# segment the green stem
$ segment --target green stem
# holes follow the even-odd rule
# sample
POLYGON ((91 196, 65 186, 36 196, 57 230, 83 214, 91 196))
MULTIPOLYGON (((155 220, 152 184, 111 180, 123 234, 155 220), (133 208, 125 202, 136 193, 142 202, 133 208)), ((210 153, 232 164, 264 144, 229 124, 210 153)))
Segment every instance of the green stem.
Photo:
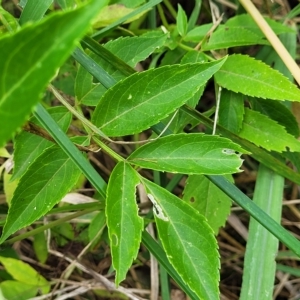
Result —
POLYGON ((163 0, 164 5, 165 5, 174 19, 175 21, 177 17, 177 13, 176 11, 172 5, 169 0, 163 0))
POLYGON ((161 19, 163 25, 168 31, 169 29, 169 25, 166 18, 164 14, 164 11, 161 5, 159 4, 157 7, 159 15, 161 19))

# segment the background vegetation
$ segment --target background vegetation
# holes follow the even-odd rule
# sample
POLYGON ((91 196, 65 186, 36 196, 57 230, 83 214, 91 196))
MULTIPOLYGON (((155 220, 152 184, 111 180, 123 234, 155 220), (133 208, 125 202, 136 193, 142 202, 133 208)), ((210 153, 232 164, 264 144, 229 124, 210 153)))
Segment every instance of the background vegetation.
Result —
POLYGON ((161 0, 86 1, 74 0, 24 1, 2 1, 0 9, 1 30, 0 45, 0 146, 1 204, 0 295, 1 299, 278 299, 299 299, 299 206, 299 129, 300 73, 297 64, 298 35, 297 18, 300 6, 287 2, 253 3, 249 1, 177 1, 161 0))

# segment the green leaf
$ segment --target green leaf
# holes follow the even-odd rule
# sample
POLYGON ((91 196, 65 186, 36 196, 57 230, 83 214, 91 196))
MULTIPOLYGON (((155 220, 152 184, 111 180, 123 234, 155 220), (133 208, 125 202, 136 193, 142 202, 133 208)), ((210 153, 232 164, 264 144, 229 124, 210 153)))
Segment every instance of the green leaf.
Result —
POLYGON ((244 111, 244 98, 242 94, 236 93, 223 89, 221 94, 221 98, 219 112, 219 124, 234 133, 238 133, 242 126, 244 111))
POLYGON ((254 97, 267 98, 275 100, 281 100, 300 101, 300 93, 299 89, 280 73, 262 62, 245 55, 236 54, 238 55, 230 55, 222 67, 215 75, 215 79, 218 84, 226 89, 230 90, 254 97))
POLYGON ((117 285, 123 280, 125 279, 127 271, 131 266, 133 261, 137 256, 141 240, 141 236, 143 228, 143 219, 138 214, 138 209, 135 196, 136 188, 140 181, 139 177, 135 170, 128 164, 124 162, 119 162, 113 170, 111 174, 107 189, 106 210, 107 223, 110 241, 112 256, 112 260, 113 266, 116 271, 116 277, 115 281, 117 285))
POLYGON ((218 287, 219 273, 219 263, 216 239, 211 228, 207 223, 206 219, 190 206, 164 189, 145 179, 141 179, 148 193, 148 197, 153 203, 153 210, 160 240, 170 262, 186 283, 197 295, 201 299, 209 300, 210 299, 219 299, 219 291, 218 287))
MULTIPOLYGON (((220 227, 225 225, 227 218, 230 213, 230 210, 232 202, 231 198, 229 197, 223 192, 215 185, 203 175, 190 175, 187 180, 183 193, 183 200, 196 210, 202 215, 206 217, 208 223, 213 230, 216 235, 217 235, 220 227)), ((232 182, 233 181, 231 176, 227 176, 227 179, 232 182)))
POLYGON ((290 151, 300 152, 300 142, 296 138, 291 135, 287 133, 285 129, 275 121, 260 113, 246 108, 245 111, 243 126, 238 135, 243 138, 247 139, 255 144, 264 148, 270 151, 273 150, 279 152, 286 151, 288 147, 290 151))
POLYGON ((0 68, 2 71, 0 74, 0 119, 2 124, 0 134, 0 148, 23 123, 39 100, 42 92, 51 78, 54 76, 59 66, 63 63, 74 48, 75 43, 85 32, 88 29, 90 21, 104 4, 104 1, 94 1, 74 11, 56 13, 40 22, 23 27, 21 30, 12 35, 7 35, 0 39, 0 57, 6 57, 0 61, 0 68))
POLYGON ((81 172, 61 149, 53 146, 52 148, 48 149, 40 156, 33 163, 21 179, 13 197, 0 242, 1 243, 10 235, 20 229, 32 223, 47 213, 55 204, 59 202, 62 198, 79 179, 81 172))
POLYGON ((208 23, 208 24, 197 26, 187 33, 183 40, 187 42, 193 42, 198 43, 202 40, 203 40, 205 36, 206 36, 213 25, 212 23, 208 23))
MULTIPOLYGON (((223 127, 217 124, 217 133, 227 138, 240 145, 245 149, 250 152, 252 157, 258 161, 264 164, 277 173, 287 178, 293 182, 300 184, 300 174, 289 167, 279 159, 273 155, 272 155, 267 151, 255 145, 249 141, 238 136, 238 135, 234 134, 223 127)), ((183 110, 190 115, 200 121, 206 126, 211 129, 213 128, 214 124, 213 120, 210 119, 203 114, 186 106, 183 106, 182 109, 183 110)))
POLYGON ((120 4, 122 4, 126 6, 127 7, 133 8, 138 6, 146 2, 144 1, 146 0, 118 0, 117 2, 120 4))
POLYGON ((260 99, 252 98, 247 100, 251 101, 250 102, 253 109, 262 113, 268 116, 286 128, 287 132, 291 134, 297 138, 299 137, 299 129, 298 124, 295 117, 292 113, 291 110, 286 107, 283 103, 266 99, 260 99))
MULTIPOLYGON (((228 20, 225 24, 226 26, 233 27, 237 27, 244 28, 251 31, 252 32, 261 37, 265 37, 261 30, 253 19, 250 15, 251 14, 240 14, 228 19, 228 20)), ((274 33, 278 35, 284 33, 295 32, 295 30, 287 26, 267 17, 265 17, 265 19, 270 26, 274 32, 274 33)))
POLYGON ((54 0, 35 1, 37 0, 28 0, 22 12, 19 22, 22 26, 23 25, 27 22, 32 21, 37 21, 43 18, 44 15, 53 1, 54 0))
POLYGON ((265 39, 261 37, 247 29, 240 26, 234 27, 232 26, 220 25, 216 31, 212 33, 207 43, 203 43, 200 48, 204 51, 221 49, 234 47, 260 44, 265 45, 270 43, 265 39))
POLYGON ((178 4, 178 11, 176 19, 176 23, 178 32, 180 36, 185 36, 187 32, 188 23, 186 14, 184 10, 182 8, 180 4, 178 4))
MULTIPOLYGON (((16 18, 7 11, 0 5, 0 14, 1 18, 0 23, 0 32, 1 34, 5 32, 11 32, 15 31, 19 28, 19 24, 16 18)), ((1 4, 1 0, 0 2, 1 4)))
MULTIPOLYGON (((195 118, 191 117, 183 111, 179 110, 175 116, 175 119, 172 114, 165 119, 160 122, 168 127, 173 133, 177 133, 184 132, 184 128, 189 125, 189 129, 194 128, 199 122, 195 118), (170 125, 169 123, 172 117, 173 119, 170 125)), ((188 51, 181 60, 180 64, 187 64, 200 62, 203 63, 208 61, 204 54, 198 51, 188 51)), ((189 99, 185 102, 187 106, 195 108, 198 103, 204 91, 206 85, 202 85, 200 89, 189 99)))
POLYGON ((11 280, 5 280, 0 283, 0 299, 3 300, 11 299, 26 300, 30 299, 35 297, 39 291, 39 287, 34 286, 17 281, 11 280))
MULTIPOLYGON (((167 37, 167 35, 160 32, 150 32, 138 37, 133 37, 119 38, 105 44, 104 47, 116 56, 132 67, 135 67, 137 63, 145 59, 158 48, 163 46, 167 37)), ((75 90, 77 100, 83 104, 94 106, 98 104, 100 99, 106 91, 105 87, 99 83, 93 83, 93 77, 84 67, 80 66, 76 77, 75 90)), ((117 81, 118 81, 127 77, 121 72, 115 69, 109 61, 95 54, 91 54, 90 57, 117 81)))
POLYGON ((95 33, 92 37, 95 39, 99 39, 98 40, 103 37, 106 36, 107 32, 108 32, 114 28, 118 27, 120 25, 128 20, 128 19, 133 18, 142 13, 148 11, 148 10, 153 8, 153 7, 158 4, 163 0, 150 0, 143 5, 137 8, 131 12, 120 18, 118 20, 95 33))
MULTIPOLYGON (((124 5, 118 4, 113 4, 103 8, 99 14, 98 14, 96 19, 93 22, 93 27, 95 28, 104 27, 112 24, 120 19, 125 17, 131 13, 135 11, 134 9, 125 7, 124 5)), ((141 17, 147 11, 143 11, 128 19, 124 22, 125 24, 133 21, 141 17)))
MULTIPOLYGON (((19 178, 25 173, 28 168, 43 151, 49 147, 53 146, 53 143, 39 136, 24 131, 15 137, 14 166, 14 171, 13 175, 12 180, 19 178)), ((72 116, 70 112, 64 107, 53 107, 48 110, 49 113, 64 132, 66 132, 72 120, 72 116)), ((31 122, 40 126, 40 123, 36 119, 32 117, 31 122)))
POLYGON ((0 260, 1 264, 5 267, 6 271, 16 280, 25 284, 38 287, 44 294, 48 293, 50 290, 50 285, 47 280, 29 265, 17 259, 5 257, 0 256, 0 260))
POLYGON ((92 122, 104 132, 107 136, 120 136, 137 133, 155 124, 160 120, 165 118, 177 108, 181 106, 196 93, 199 89, 223 64, 224 59, 215 62, 202 64, 200 63, 170 66, 154 69, 139 73, 134 74, 110 88, 104 95, 97 106, 92 117, 92 122))
POLYGON ((240 158, 241 153, 246 152, 238 145, 225 138, 195 133, 196 134, 185 134, 169 135, 158 139, 148 144, 141 146, 129 156, 127 160, 131 163, 145 168, 176 173, 191 174, 224 174, 240 172, 239 168, 243 162, 240 158))
POLYGON ((98 239, 96 239, 96 242, 100 240, 102 232, 100 235, 99 232, 102 231, 103 231, 106 225, 106 220, 105 213, 104 211, 100 211, 92 220, 89 226, 88 231, 89 241, 91 242, 94 238, 97 234, 98 235, 98 239))
POLYGON ((40 262, 43 264, 45 264, 48 257, 48 248, 47 241, 46 237, 45 232, 40 232, 34 236, 33 247, 35 254, 39 261, 40 262))

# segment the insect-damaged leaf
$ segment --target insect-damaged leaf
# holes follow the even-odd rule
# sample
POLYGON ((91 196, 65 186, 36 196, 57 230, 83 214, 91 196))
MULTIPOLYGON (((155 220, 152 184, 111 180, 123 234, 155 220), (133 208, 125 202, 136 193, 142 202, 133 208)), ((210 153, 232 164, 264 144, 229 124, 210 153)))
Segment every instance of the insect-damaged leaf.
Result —
POLYGON ((176 173, 191 174, 226 174, 239 172, 242 161, 240 157, 241 153, 247 153, 241 147, 228 139, 217 136, 206 135, 202 134, 178 134, 176 135, 170 135, 160 138, 155 141, 142 146, 132 153, 128 158, 129 162, 139 166, 145 168, 176 173))
POLYGON ((149 197, 153 202, 155 219, 161 242, 169 260, 182 279, 197 295, 199 299, 212 300, 219 299, 219 291, 218 287, 219 273, 219 261, 216 242, 213 231, 208 224, 205 218, 190 206, 166 190, 151 182, 145 179, 141 179, 148 193, 149 197))
POLYGON ((117 286, 126 276, 126 274, 133 261, 137 256, 141 240, 141 235, 143 228, 143 219, 138 214, 138 210, 136 202, 136 187, 140 181, 139 177, 135 170, 127 163, 123 162, 119 162, 112 172, 110 178, 107 191, 106 210, 107 223, 110 241, 112 256, 113 266, 116 271, 116 279, 115 279, 117 286))

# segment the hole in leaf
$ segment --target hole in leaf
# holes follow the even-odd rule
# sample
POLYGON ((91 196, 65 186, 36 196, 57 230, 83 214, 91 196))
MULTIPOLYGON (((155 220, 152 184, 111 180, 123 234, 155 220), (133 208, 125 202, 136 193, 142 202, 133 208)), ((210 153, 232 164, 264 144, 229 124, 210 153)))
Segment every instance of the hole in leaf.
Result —
POLYGON ((191 203, 194 203, 195 202, 195 198, 193 197, 191 197, 190 200, 191 203))
POLYGON ((223 150, 222 148, 222 153, 229 155, 233 155, 233 154, 237 155, 241 154, 239 152, 232 149, 230 149, 224 148, 223 150))

